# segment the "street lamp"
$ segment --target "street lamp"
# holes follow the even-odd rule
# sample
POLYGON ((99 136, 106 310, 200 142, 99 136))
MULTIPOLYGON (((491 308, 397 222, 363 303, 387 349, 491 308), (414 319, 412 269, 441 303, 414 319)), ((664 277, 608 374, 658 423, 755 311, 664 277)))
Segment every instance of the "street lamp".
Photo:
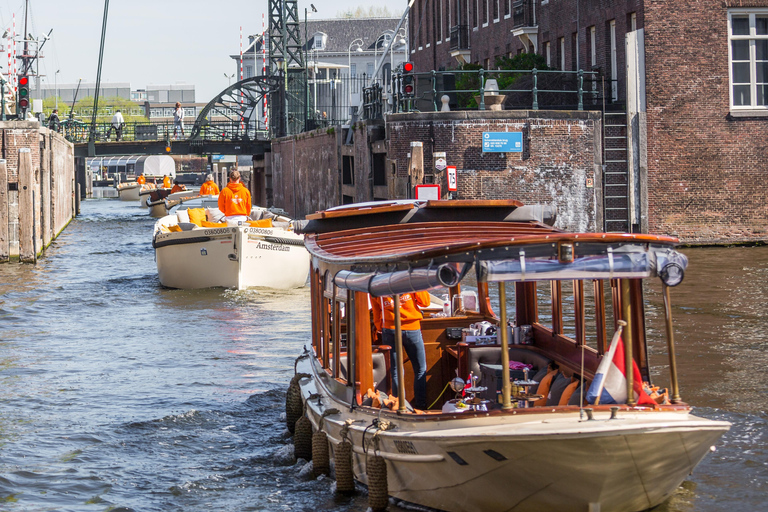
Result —
MULTIPOLYGON (((389 80, 390 88, 390 92, 394 92, 392 81, 392 76, 394 72, 393 56, 396 46, 403 46, 406 42, 405 35, 405 31, 402 27, 398 32, 398 33, 394 35, 391 41, 389 50, 390 56, 390 75, 389 80)), ((403 60, 407 60, 407 57, 403 60)))
POLYGON ((348 61, 349 83, 348 87, 349 93, 348 92, 349 100, 349 105, 351 108, 352 102, 352 85, 351 60, 351 50, 353 46, 357 46, 356 52, 361 53, 363 52, 363 47, 362 49, 363 41, 360 37, 351 42, 348 48, 348 61))
POLYGON ((57 77, 60 71, 61 70, 56 70, 55 75, 55 88, 54 92, 55 96, 55 109, 58 109, 58 92, 57 81, 57 77))
POLYGON ((235 75, 233 72, 230 76, 230 74, 224 73, 224 75, 228 80, 228 85, 231 85, 231 80, 235 75))

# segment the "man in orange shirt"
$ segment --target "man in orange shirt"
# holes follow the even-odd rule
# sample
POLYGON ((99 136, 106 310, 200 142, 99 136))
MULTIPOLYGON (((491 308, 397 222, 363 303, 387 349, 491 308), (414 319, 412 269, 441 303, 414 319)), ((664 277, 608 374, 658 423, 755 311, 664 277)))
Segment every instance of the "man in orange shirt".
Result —
MULTIPOLYGON (((414 375, 414 401, 413 406, 418 409, 426 409, 426 358, 424 344, 421 332, 420 321, 423 317, 420 308, 430 306, 430 297, 428 292, 423 292, 414 292, 400 295, 400 318, 403 348, 411 362, 414 375)), ((390 346, 395 347, 395 328, 394 297, 370 297, 374 319, 381 318, 382 328, 382 343, 390 346)), ((398 397, 398 377, 396 369, 396 351, 391 350, 391 367, 393 371, 393 387, 392 394, 398 397)))
POLYGON ((172 194, 178 192, 187 190, 185 189, 187 188, 183 185, 177 180, 174 180, 174 185, 171 191, 172 194))
POLYGON ((219 209, 224 215, 227 220, 243 221, 247 220, 251 210, 251 196, 249 191, 240 181, 240 175, 239 171, 235 170, 229 173, 229 184, 219 193, 218 203, 219 209))
POLYGON ((214 181, 212 174, 208 174, 205 182, 201 186, 199 193, 201 196, 206 195, 218 195, 220 192, 218 187, 214 181))
POLYGON ((165 175, 163 179, 163 188, 171 188, 172 186, 172 181, 170 176, 169 175, 165 175))
POLYGON ((143 185, 146 183, 146 179, 142 173, 141 176, 140 174, 136 180, 136 181, 138 184, 143 185))

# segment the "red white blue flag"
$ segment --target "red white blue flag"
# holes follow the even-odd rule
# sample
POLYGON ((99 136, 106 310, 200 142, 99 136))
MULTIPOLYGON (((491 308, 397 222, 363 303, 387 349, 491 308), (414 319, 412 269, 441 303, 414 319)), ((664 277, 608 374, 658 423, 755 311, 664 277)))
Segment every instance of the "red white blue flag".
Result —
MULTIPOLYGON (((599 404, 627 404, 627 382, 625 370, 625 355, 623 343, 620 335, 614 337, 608 352, 604 356, 598 368, 594 379, 586 395, 586 399, 590 404, 594 404, 599 394, 599 404)), ((633 373, 633 387, 636 404, 641 405, 655 405, 655 403, 643 389, 642 379, 637 363, 633 359, 632 363, 633 373)))

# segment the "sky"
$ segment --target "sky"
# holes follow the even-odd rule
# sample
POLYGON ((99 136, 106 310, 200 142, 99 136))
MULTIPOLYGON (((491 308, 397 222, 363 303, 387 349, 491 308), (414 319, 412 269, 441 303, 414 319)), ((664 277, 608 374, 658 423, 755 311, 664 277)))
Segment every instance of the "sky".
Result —
MULTIPOLYGON (((102 70, 101 82, 128 82, 134 90, 150 84, 171 84, 182 83, 195 85, 197 102, 206 103, 229 85, 225 74, 233 74, 238 66, 229 56, 239 53, 241 25, 245 48, 248 34, 262 33, 262 14, 267 15, 268 0, 110 0, 102 70)), ((104 0, 29 0, 28 32, 39 41, 52 29, 51 38, 43 45, 39 68, 43 84, 76 84, 81 77, 84 82, 96 82, 104 6, 104 0)), ((384 5, 380 0, 315 0, 298 3, 300 19, 304 19, 304 11, 312 2, 318 10, 309 19, 330 19, 347 9, 384 5)), ((14 13, 19 38, 23 32, 25 0, 8 1, 0 0, 0 23, 4 29, 11 27, 14 13)), ((396 0, 385 3, 394 17, 401 17, 408 0, 396 0)), ((3 52, 0 61, 1 70, 4 76, 8 67, 7 52, 3 52)), ((21 52, 17 42, 17 54, 21 52)))

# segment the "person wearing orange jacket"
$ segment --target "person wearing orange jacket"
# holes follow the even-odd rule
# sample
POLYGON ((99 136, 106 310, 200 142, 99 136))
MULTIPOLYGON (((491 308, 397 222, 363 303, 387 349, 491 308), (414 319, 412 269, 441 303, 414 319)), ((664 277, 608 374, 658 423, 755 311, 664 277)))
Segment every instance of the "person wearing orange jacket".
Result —
POLYGON ((216 184, 213 180, 213 174, 208 174, 205 182, 201 186, 199 193, 201 196, 206 195, 219 195, 220 191, 216 184))
POLYGON ((244 221, 248 220, 251 209, 251 195, 247 188, 240 182, 240 175, 239 171, 235 170, 229 173, 229 184, 219 193, 218 202, 219 209, 224 215, 227 220, 244 221))
MULTIPOLYGON (((414 375, 414 401, 413 406, 418 409, 426 409, 426 357, 420 322, 423 317, 420 307, 428 307, 431 301, 428 291, 407 293, 400 295, 400 309, 399 313, 401 326, 403 348, 411 362, 414 375)), ((382 343, 390 346, 395 347, 395 322, 394 297, 370 297, 374 320, 377 324, 380 318, 382 330, 382 343)), ((393 371, 392 381, 393 385, 392 394, 398 397, 398 378, 397 371, 393 371)), ((391 358, 391 368, 396 369, 396 351, 392 350, 390 354, 391 358)))
POLYGON ((140 174, 136 180, 136 181, 139 185, 143 185, 146 183, 146 179, 142 173, 141 176, 140 174))
POLYGON ((165 175, 163 179, 163 188, 171 188, 172 186, 172 181, 170 176, 169 175, 165 175))
POLYGON ((177 180, 174 180, 174 185, 171 191, 171 194, 182 191, 186 191, 186 187, 183 185, 177 180))

